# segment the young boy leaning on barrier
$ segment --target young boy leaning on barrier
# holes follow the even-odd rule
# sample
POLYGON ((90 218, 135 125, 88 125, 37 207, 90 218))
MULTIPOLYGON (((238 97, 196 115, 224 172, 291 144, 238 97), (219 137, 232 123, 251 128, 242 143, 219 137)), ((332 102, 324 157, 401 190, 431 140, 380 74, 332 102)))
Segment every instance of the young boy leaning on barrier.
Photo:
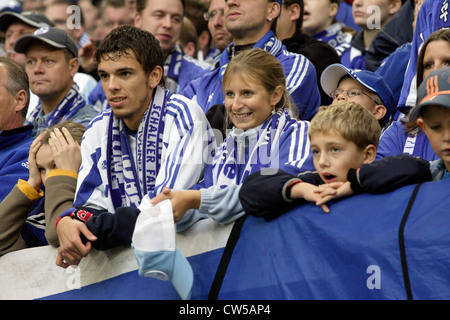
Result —
POLYGON ((420 85, 418 91, 418 105, 411 110, 409 117, 411 121, 416 121, 419 126, 426 135, 434 152, 438 155, 439 159, 431 162, 430 168, 433 180, 442 180, 450 178, 450 68, 444 68, 432 72, 428 76, 420 85))
POLYGON ((316 115, 311 121, 308 133, 316 172, 306 172, 293 175, 280 170, 271 175, 258 172, 249 175, 244 182, 239 195, 243 207, 247 214, 269 218, 274 218, 291 209, 306 202, 312 202, 321 207, 327 213, 331 212, 326 203, 331 200, 354 194, 366 192, 371 193, 382 193, 389 192, 406 185, 431 180, 430 168, 429 162, 414 156, 404 154, 388 157, 375 161, 376 152, 381 130, 379 123, 371 113, 364 107, 353 102, 343 102, 326 107, 322 106, 316 115))

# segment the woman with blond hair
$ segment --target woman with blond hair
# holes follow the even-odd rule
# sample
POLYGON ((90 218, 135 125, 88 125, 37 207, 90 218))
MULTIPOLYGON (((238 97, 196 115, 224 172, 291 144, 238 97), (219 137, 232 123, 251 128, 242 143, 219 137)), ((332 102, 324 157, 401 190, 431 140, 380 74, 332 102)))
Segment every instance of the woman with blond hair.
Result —
POLYGON ((238 54, 228 65, 223 75, 222 88, 225 100, 226 116, 233 126, 227 133, 225 140, 216 150, 211 163, 205 168, 203 180, 188 190, 171 190, 166 188, 152 200, 153 205, 165 199, 171 199, 175 220, 188 219, 195 221, 200 217, 209 217, 220 223, 232 222, 245 214, 237 196, 245 178, 250 174, 257 171, 275 169, 281 168, 290 172, 307 171, 313 169, 312 158, 310 154, 309 141, 307 136, 308 122, 295 119, 293 115, 290 95, 286 89, 286 78, 280 63, 273 55, 261 49, 249 49, 238 54))

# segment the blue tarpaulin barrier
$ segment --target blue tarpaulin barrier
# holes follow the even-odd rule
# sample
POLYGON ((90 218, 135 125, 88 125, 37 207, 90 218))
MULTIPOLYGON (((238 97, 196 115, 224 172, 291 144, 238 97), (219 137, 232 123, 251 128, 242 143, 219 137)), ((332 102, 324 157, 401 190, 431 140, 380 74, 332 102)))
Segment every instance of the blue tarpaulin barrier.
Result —
MULTIPOLYGON (((221 226, 188 233, 179 242, 180 249, 187 257, 194 271, 193 300, 218 299, 378 299, 450 299, 450 199, 449 195, 450 180, 408 186, 387 194, 377 195, 361 194, 330 203, 331 213, 327 214, 313 204, 302 205, 273 220, 248 216, 229 226, 227 230, 217 233, 221 226), (187 254, 200 241, 205 248, 194 254, 187 254), (206 235, 206 239, 213 239, 211 244, 197 238, 206 235)), ((114 254, 102 253, 92 253, 93 257, 84 266, 80 265, 82 276, 96 268, 103 270, 105 265, 114 260, 115 275, 101 280, 90 280, 76 289, 66 289, 61 284, 59 289, 50 290, 51 283, 42 283, 37 293, 26 298, 42 299, 179 299, 170 282, 139 276, 135 265, 122 272, 114 254)), ((7 284, 9 274, 23 292, 41 276, 37 270, 32 279, 28 271, 17 275, 18 270, 13 268, 14 264, 28 261, 24 253, 17 252, 0 258, 0 288, 7 284), (19 276, 24 280, 23 290, 16 282, 19 276)), ((47 277, 66 279, 71 276, 64 273, 60 267, 40 267, 47 277)), ((44 250, 50 256, 48 264, 53 263, 57 253, 54 248, 37 248, 29 250, 44 250)), ((127 247, 119 249, 126 252, 120 261, 134 259, 132 248, 127 247)), ((10 298, 2 290, 0 298, 10 298)))

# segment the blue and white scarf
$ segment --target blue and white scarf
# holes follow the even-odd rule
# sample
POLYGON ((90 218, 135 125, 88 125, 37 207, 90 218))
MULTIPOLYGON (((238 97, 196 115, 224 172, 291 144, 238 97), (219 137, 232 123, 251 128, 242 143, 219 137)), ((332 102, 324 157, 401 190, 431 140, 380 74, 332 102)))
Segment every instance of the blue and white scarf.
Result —
POLYGON ((283 130, 290 122, 295 121, 286 109, 281 109, 266 120, 262 126, 244 131, 235 128, 230 132, 225 140, 216 151, 212 164, 212 169, 213 185, 218 185, 222 187, 234 184, 240 185, 248 175, 263 168, 274 167, 279 168, 279 145, 283 130))
MULTIPOLYGON (((45 124, 45 127, 51 127, 51 126, 61 122, 63 120, 70 120, 79 110, 85 106, 86 102, 84 97, 79 91, 79 87, 74 83, 68 93, 65 97, 55 109, 50 113, 48 118, 45 124)), ((36 118, 42 110, 42 106, 40 101, 38 105, 31 113, 28 118, 28 124, 33 124, 36 118)))
POLYGON ((136 136, 136 161, 134 161, 124 121, 114 116, 111 117, 108 133, 107 157, 108 183, 111 189, 111 198, 115 208, 129 206, 137 208, 143 196, 153 190, 155 186, 155 181, 161 165, 162 143, 163 137, 166 101, 170 97, 171 93, 158 86, 155 91, 154 96, 141 121, 136 136))
POLYGON ((175 45, 173 50, 168 56, 165 61, 164 68, 164 72, 166 76, 165 83, 165 87, 173 93, 177 93, 179 88, 178 81, 179 76, 183 58, 183 52, 181 46, 175 45))

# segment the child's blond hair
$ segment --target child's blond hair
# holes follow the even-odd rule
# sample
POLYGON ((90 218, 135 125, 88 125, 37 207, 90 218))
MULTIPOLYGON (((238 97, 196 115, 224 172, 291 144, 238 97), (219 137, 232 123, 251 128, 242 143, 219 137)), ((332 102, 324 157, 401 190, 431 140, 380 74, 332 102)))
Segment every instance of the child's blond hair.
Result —
POLYGON ((50 138, 50 133, 57 129, 61 130, 63 127, 67 129, 72 136, 73 139, 80 144, 84 133, 86 129, 86 127, 78 123, 77 123, 70 121, 64 121, 43 130, 44 134, 42 135, 41 142, 44 146, 44 144, 48 144, 48 142, 50 138))
POLYGON ((318 112, 311 121, 308 132, 309 137, 318 132, 325 133, 334 130, 347 140, 354 142, 358 147, 362 149, 371 144, 378 148, 378 145, 381 133, 381 128, 378 122, 373 115, 364 107, 356 103, 346 101, 348 102, 339 103, 328 106, 324 106, 320 107, 318 112))

